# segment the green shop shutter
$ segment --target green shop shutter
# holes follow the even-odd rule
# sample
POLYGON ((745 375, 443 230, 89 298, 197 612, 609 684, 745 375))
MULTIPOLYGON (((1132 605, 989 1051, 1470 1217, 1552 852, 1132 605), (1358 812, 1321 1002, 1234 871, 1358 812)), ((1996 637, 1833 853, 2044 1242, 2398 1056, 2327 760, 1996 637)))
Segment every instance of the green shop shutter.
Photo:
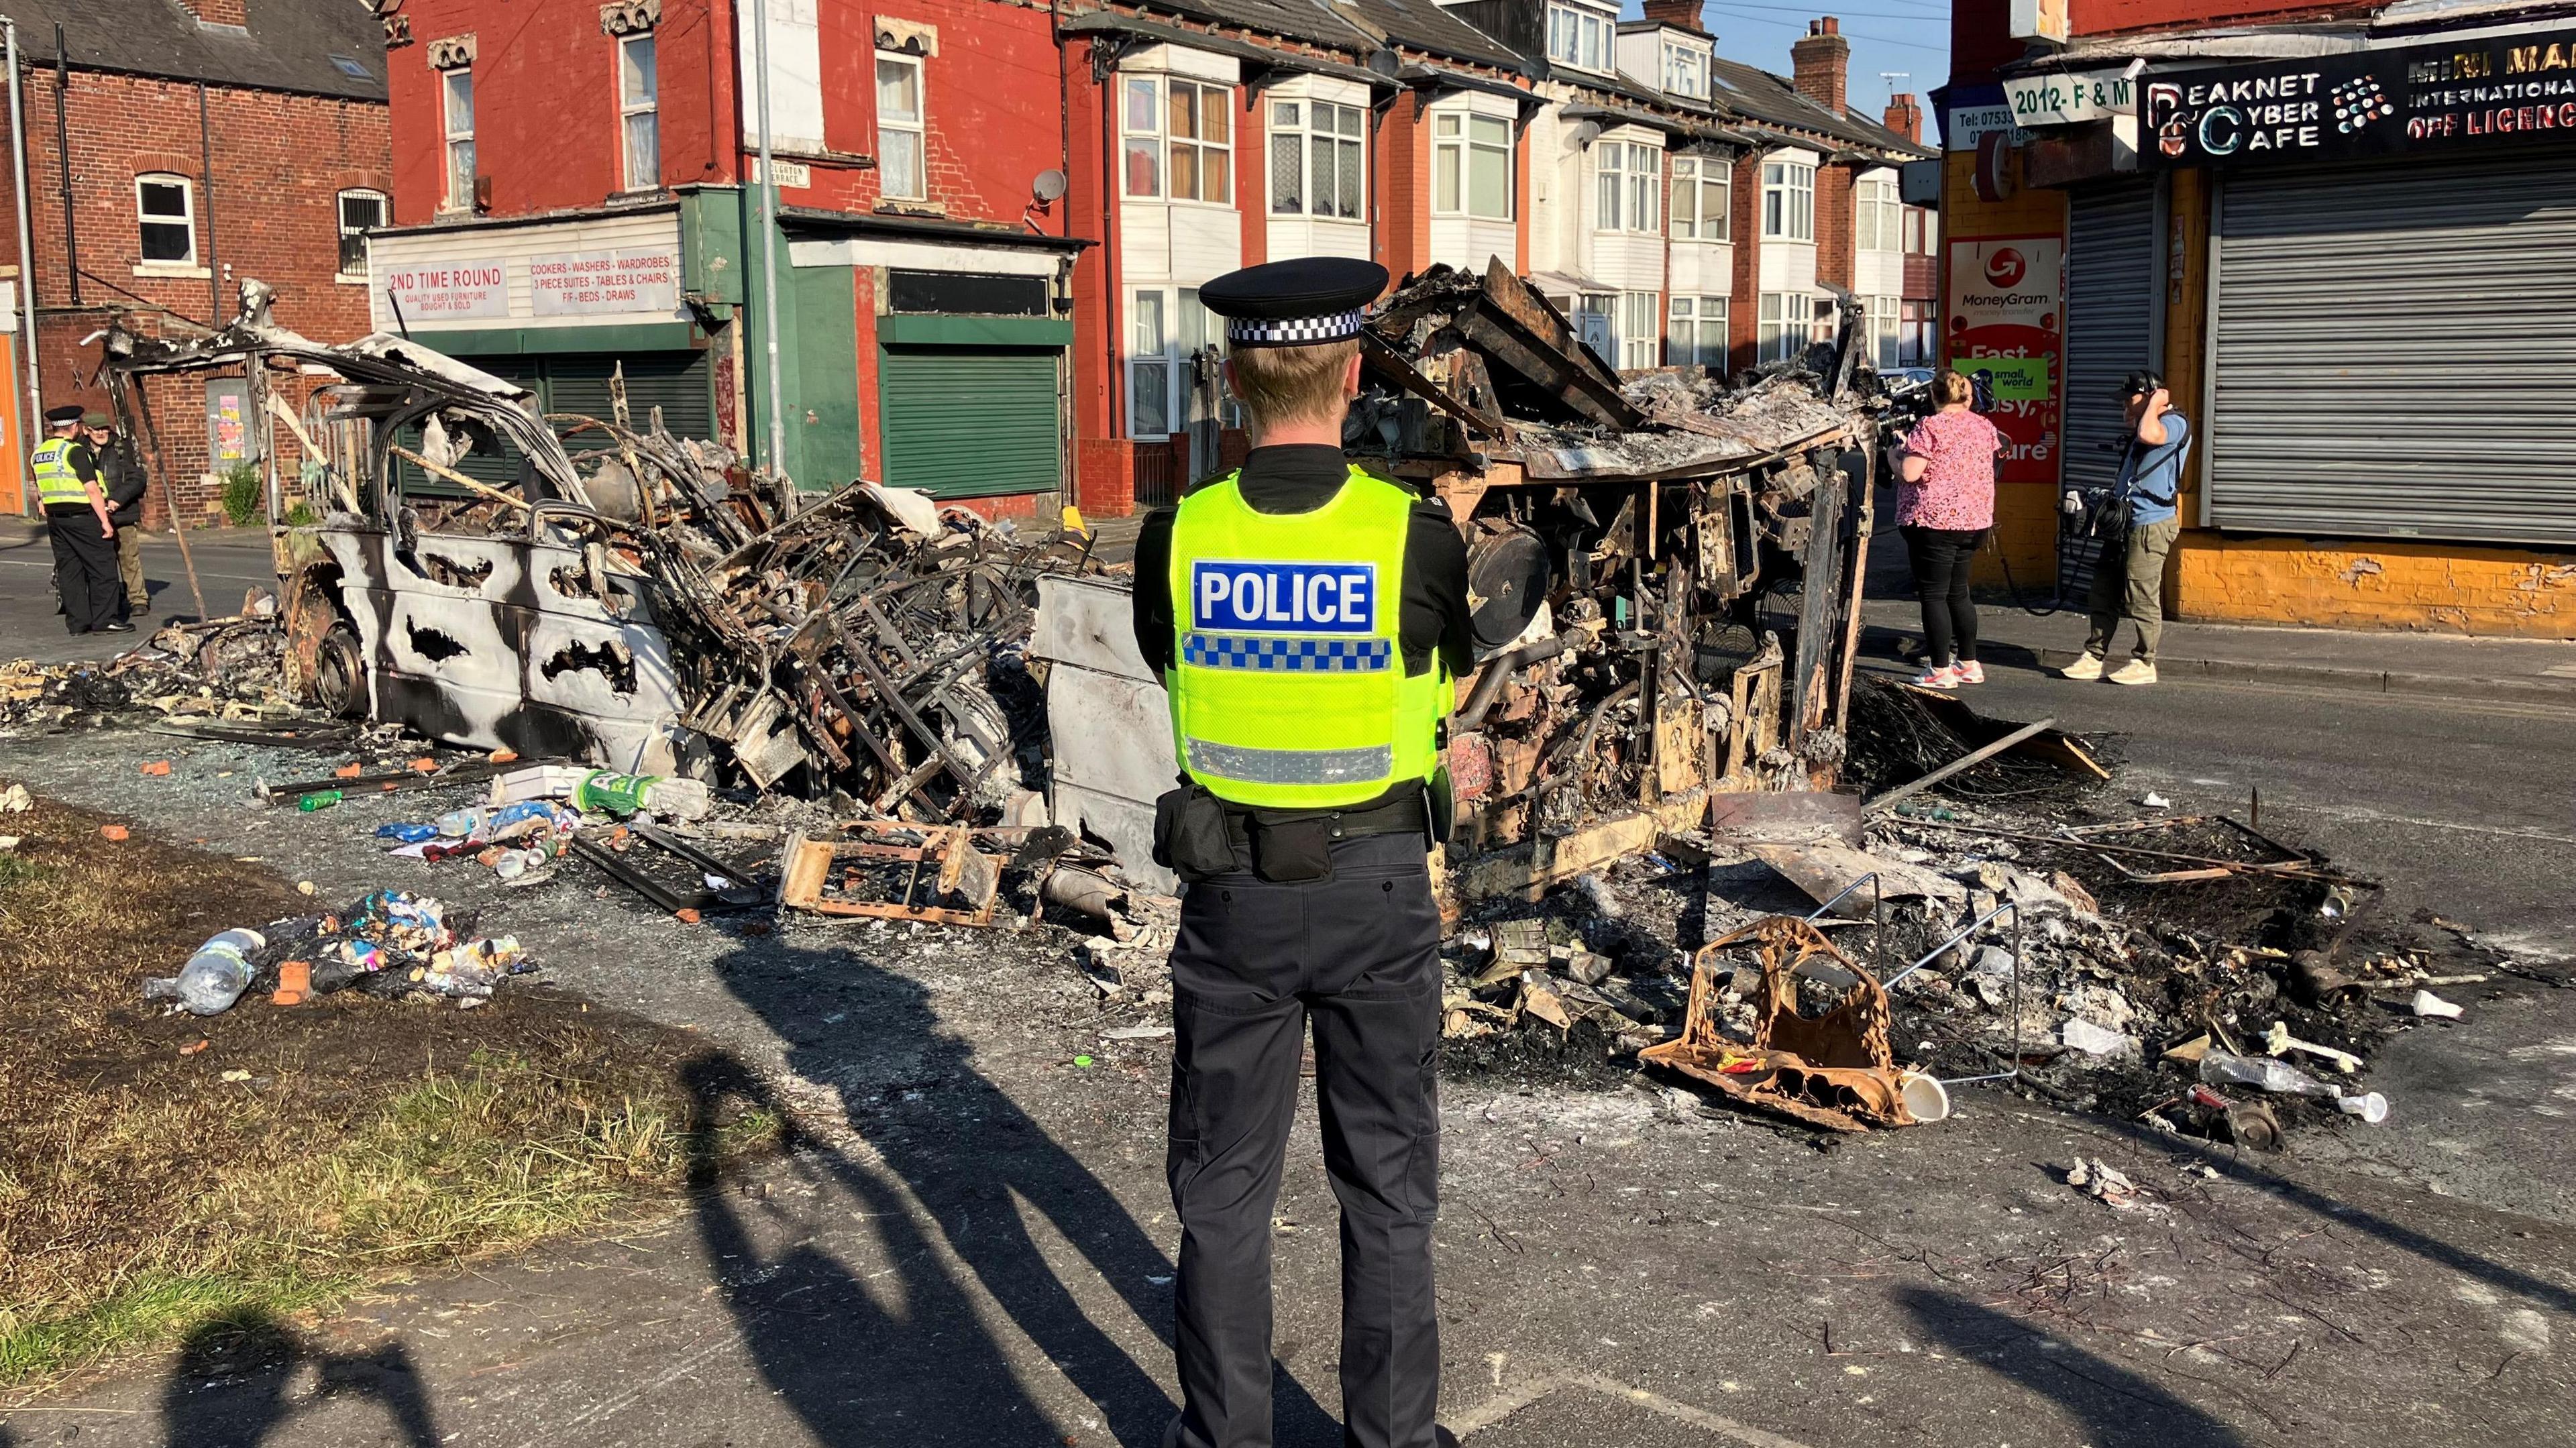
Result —
POLYGON ((542 358, 547 382, 543 391, 546 412, 579 414, 604 420, 612 420, 611 381, 613 372, 622 363, 631 425, 638 431, 649 430, 652 407, 661 407, 665 428, 676 438, 710 439, 715 433, 709 353, 702 350, 613 354, 559 354, 542 358))
POLYGON ((1051 491, 1061 487, 1055 349, 889 345, 882 349, 881 388, 886 484, 924 489, 940 497, 1051 491))

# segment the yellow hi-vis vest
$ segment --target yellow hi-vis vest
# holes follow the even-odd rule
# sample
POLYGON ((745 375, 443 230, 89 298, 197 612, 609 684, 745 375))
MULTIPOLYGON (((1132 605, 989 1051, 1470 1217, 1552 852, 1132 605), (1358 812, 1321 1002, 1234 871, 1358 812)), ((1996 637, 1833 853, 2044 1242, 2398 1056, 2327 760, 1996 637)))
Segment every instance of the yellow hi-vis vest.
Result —
POLYGON ((68 504, 87 504, 88 496, 85 487, 71 465, 70 451, 78 445, 78 439, 48 438, 33 450, 33 468, 42 505, 49 506, 68 504))
POLYGON ((1244 502, 1236 474, 1212 482, 1183 498, 1173 527, 1169 579, 1176 638, 1167 684, 1178 760, 1191 778, 1224 800, 1250 808, 1330 808, 1370 801, 1398 782, 1431 778, 1437 763, 1437 726, 1454 700, 1454 687, 1438 657, 1421 676, 1407 677, 1399 638, 1404 561, 1415 496, 1354 467, 1335 497, 1311 513, 1263 514, 1244 502))

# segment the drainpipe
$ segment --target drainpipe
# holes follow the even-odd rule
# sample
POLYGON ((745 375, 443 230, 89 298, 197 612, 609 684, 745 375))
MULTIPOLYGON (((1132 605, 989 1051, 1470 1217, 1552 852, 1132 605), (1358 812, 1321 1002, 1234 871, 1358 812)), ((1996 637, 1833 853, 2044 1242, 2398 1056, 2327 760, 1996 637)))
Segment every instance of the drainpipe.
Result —
POLYGON ((211 153, 211 133, 206 84, 200 80, 197 87, 200 115, 201 143, 201 164, 204 174, 205 221, 210 298, 210 324, 219 329, 223 326, 225 311, 222 294, 222 278, 216 234, 216 185, 211 153))
POLYGON ((58 156, 60 160, 60 195, 63 206, 68 278, 72 305, 78 308, 82 301, 69 157, 66 97, 68 84, 67 43, 64 27, 58 23, 55 27, 56 57, 56 111, 58 156))
POLYGON ((767 41, 767 0, 748 0, 755 7, 754 28, 757 109, 760 129, 758 152, 761 173, 762 257, 764 286, 763 315, 770 466, 773 472, 784 478, 784 421, 779 340, 776 255, 777 197, 772 145, 771 91, 767 41))
MULTIPOLYGON (((18 360, 23 371, 28 410, 22 432, 40 425, 43 407, 36 346, 36 307, 32 268, 32 228, 28 192, 28 176, 24 138, 24 113, 16 21, 0 16, 0 33, 5 33, 11 149, 16 208, 16 232, 19 264, 18 277, 22 315, 22 334, 18 360)), ((32 512, 26 479, 21 475, 21 514, 32 512)))

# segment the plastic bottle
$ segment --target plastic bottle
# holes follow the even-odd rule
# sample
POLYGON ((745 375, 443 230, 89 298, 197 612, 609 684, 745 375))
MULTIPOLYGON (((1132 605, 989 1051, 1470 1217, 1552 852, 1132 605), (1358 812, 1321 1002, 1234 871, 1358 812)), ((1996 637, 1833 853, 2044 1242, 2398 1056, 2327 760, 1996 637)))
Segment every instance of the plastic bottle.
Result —
POLYGON ((484 811, 474 808, 463 808, 440 815, 435 822, 437 833, 443 837, 461 839, 471 836, 484 819, 484 811))
POLYGON ((2229 1083, 2248 1085, 2273 1094, 2293 1094, 2335 1098, 2340 1094, 2332 1087, 2284 1061, 2269 1057, 2248 1057, 2213 1049, 2202 1055, 2199 1071, 2201 1081, 2212 1084, 2229 1083))
POLYGON ((334 790, 319 791, 301 796, 296 803, 299 812, 309 813, 335 806, 344 800, 344 791, 334 790))
POLYGON ((261 949, 267 942, 259 932, 238 928, 221 932, 204 943, 178 974, 178 996, 187 1011, 204 1017, 228 1010, 246 990, 253 973, 246 954, 261 949))

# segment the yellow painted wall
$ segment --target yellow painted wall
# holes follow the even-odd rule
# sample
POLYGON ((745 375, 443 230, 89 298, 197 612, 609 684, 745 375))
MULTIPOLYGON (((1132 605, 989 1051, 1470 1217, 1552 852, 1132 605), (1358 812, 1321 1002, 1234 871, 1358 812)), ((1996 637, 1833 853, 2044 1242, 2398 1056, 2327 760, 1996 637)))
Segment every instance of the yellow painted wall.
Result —
POLYGON ((2416 543, 2321 543, 2307 539, 2257 538, 2193 529, 2178 539, 2169 587, 2183 602, 2183 617, 2213 621, 2547 638, 2576 637, 2576 557, 2541 555, 2519 550, 2416 543))

